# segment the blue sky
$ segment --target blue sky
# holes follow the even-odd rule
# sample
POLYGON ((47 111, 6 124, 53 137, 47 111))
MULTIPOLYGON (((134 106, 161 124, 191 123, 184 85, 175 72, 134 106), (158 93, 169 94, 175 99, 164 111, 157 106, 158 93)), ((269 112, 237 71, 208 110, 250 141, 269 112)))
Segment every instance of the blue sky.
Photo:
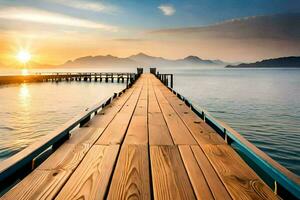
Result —
POLYGON ((300 10, 300 0, 215 0, 159 1, 117 0, 104 1, 94 0, 0 0, 0 35, 5 45, 0 50, 2 57, 10 52, 12 43, 25 44, 29 43, 33 50, 43 51, 48 46, 48 52, 53 58, 53 62, 61 62, 65 59, 73 58, 77 56, 101 54, 115 54, 119 56, 125 56, 142 51, 154 55, 175 58, 191 54, 206 58, 218 58, 231 61, 252 60, 289 54, 298 55, 300 50, 296 46, 299 42, 297 37, 293 38, 297 41, 291 41, 290 35, 297 35, 300 24, 298 17, 300 10), (271 35, 263 40, 261 30, 270 26, 270 30, 280 31, 279 41, 278 35, 271 35), (65 53, 59 60, 53 51, 63 51, 68 48, 70 44, 74 44, 74 53, 65 53), (239 51, 232 51, 232 55, 221 55, 219 51, 213 54, 214 49, 228 49, 230 46, 233 50, 239 47, 239 51), (245 56, 245 54, 254 50, 254 46, 247 49, 247 45, 253 42, 257 42, 259 51, 245 56), (215 34, 216 29, 219 33, 224 31, 228 34, 233 32, 229 39, 215 34), (210 26, 219 26, 210 30, 216 38, 212 38, 207 34, 203 34, 210 26), (245 37, 249 33, 238 31, 240 25, 251 31, 251 37, 245 37), (201 30, 195 29, 192 38, 189 27, 204 28, 201 30), (186 34, 179 34, 173 31, 163 31, 175 28, 186 34), (286 52, 273 50, 284 45, 286 52), (176 50, 171 54, 168 45, 176 50), (241 24, 227 22, 241 20, 241 24), (265 16, 275 16, 274 19, 266 19, 265 16), (262 40, 266 46, 260 48, 262 40), (76 44, 77 40, 82 41, 81 45, 76 44), (151 34, 156 31, 163 34, 151 34), (243 53, 234 57, 237 52, 243 53), (166 38, 166 32, 170 36, 166 38))

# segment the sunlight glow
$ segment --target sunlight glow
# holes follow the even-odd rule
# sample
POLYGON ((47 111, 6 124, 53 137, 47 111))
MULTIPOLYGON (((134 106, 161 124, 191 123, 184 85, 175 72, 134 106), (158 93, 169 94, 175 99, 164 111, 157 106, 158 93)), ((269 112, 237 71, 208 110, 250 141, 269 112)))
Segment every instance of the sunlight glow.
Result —
POLYGON ((28 69, 25 69, 25 68, 21 70, 21 74, 24 76, 29 75, 29 73, 28 69))
POLYGON ((20 50, 22 51, 19 51, 16 57, 17 57, 18 61, 19 61, 24 64, 26 64, 29 60, 30 62, 31 56, 31 55, 28 51, 24 50, 20 50))

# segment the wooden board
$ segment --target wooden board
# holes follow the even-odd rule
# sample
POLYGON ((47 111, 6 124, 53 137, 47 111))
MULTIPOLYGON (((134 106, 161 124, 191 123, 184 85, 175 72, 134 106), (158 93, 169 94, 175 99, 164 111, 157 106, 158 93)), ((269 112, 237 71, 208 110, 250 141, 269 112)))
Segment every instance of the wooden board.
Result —
POLYGON ((119 149, 119 145, 104 146, 98 145, 94 145, 89 152, 82 162, 67 182, 58 195, 56 199, 60 199, 64 200, 71 199, 88 199, 92 200, 97 199, 103 199, 107 189, 112 172, 117 156, 119 149))
POLYGON ((212 194, 201 169, 198 164, 196 159, 195 158, 191 149, 190 146, 186 145, 179 145, 179 148, 181 156, 191 182, 197 199, 201 199, 205 200, 214 199, 212 194))
POLYGON ((142 87, 141 85, 139 88, 137 88, 129 99, 125 104, 123 107, 111 122, 104 132, 100 138, 96 143, 97 144, 102 144, 106 145, 113 144, 120 144, 122 141, 124 137, 132 116, 140 94, 142 87))
POLYGON ((164 118, 160 108, 152 86, 152 80, 149 85, 149 89, 148 118, 149 139, 149 144, 152 145, 174 145, 173 141, 171 137, 170 133, 164 118))
POLYGON ((229 192, 234 199, 278 199, 271 189, 259 178, 256 174, 238 155, 230 146, 226 145, 204 145, 203 149, 208 158, 229 192))
POLYGON ((157 199, 196 199, 191 185, 186 172, 178 150, 177 146, 150 146, 150 156, 151 164, 152 178, 154 198, 157 199))
POLYGON ((108 199, 150 199, 151 195, 150 194, 149 163, 148 158, 148 150, 147 146, 141 145, 123 145, 120 153, 114 174, 112 180, 108 196, 108 199))
POLYGON ((198 145, 192 145, 191 148, 199 166, 200 167, 213 195, 215 199, 222 199, 229 200, 232 198, 231 197, 220 179, 218 175, 215 171, 213 167, 209 161, 206 156, 198 145))
POLYGON ((86 144, 93 145, 98 138, 100 137, 104 130, 104 128, 85 127, 80 127, 82 128, 78 128, 71 132, 71 134, 70 139, 66 141, 66 143, 71 144, 86 144))
POLYGON ((43 199, 53 199, 59 191, 66 181, 70 175, 71 171, 59 170, 35 170, 30 174, 23 180, 0 198, 6 200, 22 200, 43 199))
MULTIPOLYGON (((148 84, 145 84, 142 89, 141 94, 138 101, 131 120, 125 137, 124 144, 138 144, 147 145, 148 143, 148 129, 147 125, 148 95, 148 84)), ((146 77, 144 82, 148 83, 147 79, 146 77)))
POLYGON ((154 90, 159 104, 167 124, 172 137, 175 144, 197 144, 190 132, 186 126, 178 115, 170 105, 169 103, 162 103, 166 101, 167 101, 163 95, 161 93, 158 88, 154 87, 154 90))
POLYGON ((162 93, 167 100, 176 112, 186 125, 197 141, 199 145, 206 144, 225 144, 225 142, 222 137, 218 134, 210 127, 199 117, 188 107, 175 95, 168 90, 165 86, 161 85, 159 88, 162 93))
POLYGON ((147 121, 147 117, 145 116, 133 116, 131 121, 127 132, 124 140, 124 144, 134 144, 147 145, 148 143, 148 132, 147 121))
POLYGON ((107 106, 94 116, 93 120, 89 121, 86 126, 90 127, 99 128, 105 128, 111 121, 124 105, 129 98, 132 94, 135 89, 135 87, 128 89, 126 92, 119 97, 116 98, 111 104, 107 106))
POLYGON ((90 145, 86 144, 70 144, 66 143, 59 147, 46 161, 44 161, 38 168, 38 169, 43 170, 58 170, 62 169, 64 170, 73 171, 79 164, 85 155, 88 151, 90 147, 90 145))

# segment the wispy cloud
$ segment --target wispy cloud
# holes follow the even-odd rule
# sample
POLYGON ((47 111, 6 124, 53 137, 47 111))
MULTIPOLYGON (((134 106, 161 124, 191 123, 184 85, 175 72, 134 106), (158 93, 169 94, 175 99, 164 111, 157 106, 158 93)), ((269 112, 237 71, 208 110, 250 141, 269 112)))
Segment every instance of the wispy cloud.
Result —
POLYGON ((98 29, 108 31, 113 31, 113 32, 117 31, 117 27, 92 21, 74 17, 69 17, 71 16, 56 13, 43 10, 26 7, 6 7, 2 9, 0 9, 0 18, 5 19, 32 22, 45 24, 58 25, 63 25, 68 26, 85 28, 94 29, 98 29))
POLYGON ((171 16, 175 14, 176 10, 175 9, 172 5, 168 4, 163 4, 159 6, 158 9, 160 9, 163 14, 167 16, 171 16))
MULTIPOLYGON (((51 0, 52 3, 53 2, 69 7, 83 10, 87 10, 91 11, 109 13, 114 13, 118 11, 120 9, 117 7, 112 5, 101 3, 103 2, 96 1, 98 2, 93 1, 89 1, 85 0, 86 1, 80 0, 51 0)), ((50 0, 46 0, 49 1, 51 1, 50 0)))

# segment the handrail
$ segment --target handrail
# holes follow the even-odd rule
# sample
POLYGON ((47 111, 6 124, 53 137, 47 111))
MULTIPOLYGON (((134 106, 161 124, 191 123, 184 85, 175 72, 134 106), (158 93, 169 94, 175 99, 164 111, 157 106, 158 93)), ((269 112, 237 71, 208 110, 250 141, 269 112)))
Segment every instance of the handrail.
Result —
MULTIPOLYGON (((216 119, 205 110, 198 106, 197 106, 186 98, 171 88, 169 86, 168 88, 189 106, 191 110, 201 118, 226 140, 230 146, 233 142, 239 149, 239 151, 247 156, 247 158, 258 166, 262 171, 273 179, 274 183, 273 187, 275 193, 276 193, 280 196, 291 198, 291 197, 296 199, 300 197, 300 177, 295 174, 274 160, 269 156, 247 140, 236 131, 228 125, 221 121, 216 119)), ((257 168, 252 170, 257 171, 257 168)))

